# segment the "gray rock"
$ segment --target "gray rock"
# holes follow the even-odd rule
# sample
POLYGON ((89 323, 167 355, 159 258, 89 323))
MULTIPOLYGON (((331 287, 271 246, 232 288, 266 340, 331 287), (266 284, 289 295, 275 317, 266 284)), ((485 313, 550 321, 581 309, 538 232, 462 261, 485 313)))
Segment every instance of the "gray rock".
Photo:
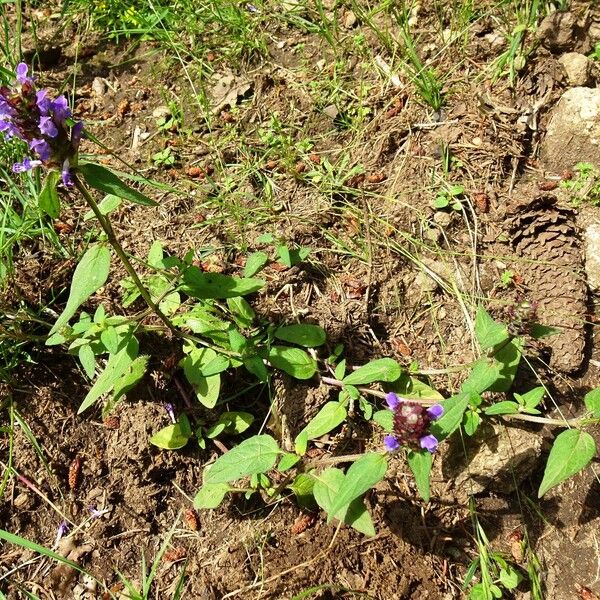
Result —
POLYGON ((585 251, 585 268, 588 286, 592 291, 596 291, 600 290, 600 223, 592 223, 584 229, 585 251))
POLYGON ((507 426, 501 423, 496 425, 487 424, 481 426, 473 438, 456 436, 450 442, 442 467, 444 479, 453 479, 457 490, 465 494, 478 494, 487 490, 510 494, 537 467, 542 447, 542 437, 525 429, 507 426))
POLYGON ((585 55, 575 52, 569 52, 562 55, 559 59, 560 64, 562 65, 567 75, 569 83, 574 86, 583 86, 587 85, 590 79, 592 68, 592 61, 585 55))
POLYGON ((558 103, 553 109, 541 150, 541 158, 547 171, 559 174, 566 169, 570 169, 579 162, 590 162, 600 169, 600 89, 583 87, 574 87, 565 92, 558 103))

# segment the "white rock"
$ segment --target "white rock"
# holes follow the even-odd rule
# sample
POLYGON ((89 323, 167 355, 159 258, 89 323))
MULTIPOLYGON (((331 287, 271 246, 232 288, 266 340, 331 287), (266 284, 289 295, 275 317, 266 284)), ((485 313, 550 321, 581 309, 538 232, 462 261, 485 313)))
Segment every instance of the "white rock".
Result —
POLYGON ((600 89, 583 87, 574 87, 565 92, 558 103, 553 109, 541 150, 541 157, 546 170, 558 174, 565 170, 570 169, 579 162, 590 162, 600 169, 600 89))
POLYGON ((600 290, 600 223, 593 223, 586 227, 584 231, 585 249, 585 269, 589 288, 593 291, 600 290))
POLYGON ((584 86, 589 82, 592 68, 592 61, 585 55, 575 52, 569 52, 562 55, 559 59, 560 64, 562 65, 567 75, 569 83, 574 86, 584 86))

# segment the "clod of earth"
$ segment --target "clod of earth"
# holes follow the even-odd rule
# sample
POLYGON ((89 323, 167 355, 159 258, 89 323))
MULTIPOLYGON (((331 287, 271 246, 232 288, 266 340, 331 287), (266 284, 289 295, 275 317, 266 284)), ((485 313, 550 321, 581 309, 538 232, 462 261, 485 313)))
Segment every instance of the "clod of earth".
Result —
POLYGON ((450 442, 442 467, 445 480, 454 480, 455 487, 460 494, 478 494, 487 490, 508 493, 514 490, 539 464, 538 459, 541 453, 542 437, 524 429, 507 428, 502 424, 481 428, 474 438, 455 438, 450 442))
POLYGON ((508 227, 513 247, 520 260, 516 268, 522 277, 527 290, 527 300, 536 307, 536 320, 543 325, 557 328, 560 332, 544 339, 545 343, 551 350, 550 366, 562 372, 575 372, 582 366, 585 341, 584 321, 587 310, 587 284, 582 274, 583 262, 579 236, 574 220, 575 210, 557 205, 557 198, 550 194, 535 195, 533 188, 517 189, 518 199, 509 209, 508 227))

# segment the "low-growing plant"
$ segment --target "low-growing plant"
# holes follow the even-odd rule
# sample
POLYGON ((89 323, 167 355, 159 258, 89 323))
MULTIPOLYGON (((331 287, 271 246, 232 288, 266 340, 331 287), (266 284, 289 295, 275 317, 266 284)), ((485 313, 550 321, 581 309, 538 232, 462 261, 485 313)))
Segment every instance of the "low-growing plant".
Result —
POLYGON ((570 201, 573 206, 577 207, 585 203, 591 204, 595 206, 600 205, 600 173, 596 167, 590 163, 581 162, 576 164, 572 178, 564 178, 560 183, 560 187, 569 192, 570 201))
MULTIPOLYGON (((478 309, 473 326, 481 357, 451 370, 466 373, 459 390, 447 399, 431 387, 416 365, 406 370, 393 358, 381 357, 362 365, 351 365, 341 345, 330 348, 325 330, 314 323, 277 323, 258 315, 247 298, 265 287, 265 281, 258 276, 272 258, 260 249, 248 255, 242 276, 208 272, 199 267, 195 250, 181 257, 167 255, 159 241, 151 246, 141 275, 115 235, 109 214, 124 200, 149 207, 157 204, 107 167, 80 159, 78 152, 81 136, 94 137, 73 119, 64 96, 52 99, 45 90, 38 90, 24 63, 17 65, 15 83, 0 90, 0 130, 27 143, 34 156, 13 165, 16 172, 44 168, 47 172, 36 201, 50 214, 60 215, 61 189, 79 192, 103 232, 100 238, 87 246, 74 271, 65 308, 49 330, 46 345, 66 345, 93 383, 79 406, 79 414, 102 402, 103 414, 108 414, 145 375, 149 357, 141 354, 139 338, 146 330, 167 332, 181 344, 182 357, 177 364, 207 416, 198 419, 194 411, 165 406, 171 423, 151 436, 150 443, 167 450, 178 450, 194 440, 202 449, 222 435, 245 437, 207 466, 193 504, 200 509, 217 508, 227 495, 260 496, 267 504, 292 493, 301 506, 323 509, 329 522, 338 520, 369 536, 376 532, 365 498, 385 476, 391 460, 405 459, 414 476, 418 492, 426 503, 431 498, 430 475, 438 446, 460 429, 468 436, 476 435, 485 421, 545 423, 563 430, 555 437, 538 491, 539 497, 587 466, 596 453, 595 441, 585 427, 600 420, 600 390, 592 390, 583 398, 588 413, 576 419, 555 419, 542 416, 543 385, 521 393, 510 392, 527 340, 536 330, 530 316, 508 326, 495 320, 483 306, 478 309), (246 411, 222 410, 222 376, 237 372, 260 386, 269 386, 276 371, 298 380, 316 382, 337 391, 337 396, 323 404, 315 416, 296 434, 291 448, 271 435, 253 427, 256 415, 246 411), (375 432, 364 453, 336 456, 316 456, 311 451, 315 441, 345 425, 350 417, 369 422, 375 432), (148 309, 135 314, 111 315, 101 303, 92 315, 80 310, 109 279, 113 251, 125 269, 123 310, 141 299, 148 309), (105 195, 101 203, 96 202, 92 189, 105 195), (146 324, 152 314, 156 322, 146 324)), ((495 596, 500 583, 506 590, 515 587, 515 573, 505 559, 490 550, 482 528, 475 527, 480 559, 471 570, 479 570, 481 593, 495 596)), ((343 190, 348 171, 324 162, 306 177, 328 185, 332 193, 343 190)), ((300 264, 310 252, 267 236, 260 242, 274 245, 276 259, 287 268, 300 264)), ((141 590, 129 590, 145 598, 154 567, 141 590)), ((463 193, 462 187, 449 197, 451 203, 463 193)), ((347 157, 339 163, 349 166, 347 157)))

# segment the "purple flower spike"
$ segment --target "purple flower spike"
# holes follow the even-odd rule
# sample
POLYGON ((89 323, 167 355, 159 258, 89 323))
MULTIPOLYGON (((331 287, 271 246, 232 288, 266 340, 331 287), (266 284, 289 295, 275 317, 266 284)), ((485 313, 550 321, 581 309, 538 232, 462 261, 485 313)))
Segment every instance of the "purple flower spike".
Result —
POLYGON ((430 434, 422 437, 419 441, 421 448, 426 450, 431 453, 435 452, 438 446, 438 441, 436 437, 430 434))
POLYGON ((31 77, 27 77, 28 67, 25 63, 19 63, 16 68, 16 79, 18 83, 22 85, 27 84, 33 84, 33 80, 31 77))
POLYGON ((401 402, 401 401, 398 397, 394 392, 391 392, 385 395, 386 402, 391 411, 395 411, 401 402))
POLYGON ((80 122, 75 123, 71 131, 71 144, 74 150, 77 151, 82 137, 83 133, 84 126, 83 121, 78 121, 80 122))
POLYGON ((436 404, 428 408, 427 411, 432 420, 436 420, 441 417, 444 413, 444 409, 440 404, 436 404))
POLYGON ((28 171, 36 167, 41 166, 42 162, 38 160, 34 160, 27 158, 20 163, 15 163, 12 168, 13 172, 18 173, 28 171))
POLYGON ((398 441, 394 436, 390 435, 386 435, 384 438, 384 443, 385 449, 389 452, 393 452, 399 449, 400 445, 398 441))
POLYGON ((0 119, 0 132, 3 132, 7 138, 16 137, 22 139, 23 137, 18 127, 11 122, 6 120, 0 119))
POLYGON ((58 134, 58 130, 51 117, 47 116, 41 116, 39 123, 39 129, 41 133, 51 138, 55 138, 58 134))

